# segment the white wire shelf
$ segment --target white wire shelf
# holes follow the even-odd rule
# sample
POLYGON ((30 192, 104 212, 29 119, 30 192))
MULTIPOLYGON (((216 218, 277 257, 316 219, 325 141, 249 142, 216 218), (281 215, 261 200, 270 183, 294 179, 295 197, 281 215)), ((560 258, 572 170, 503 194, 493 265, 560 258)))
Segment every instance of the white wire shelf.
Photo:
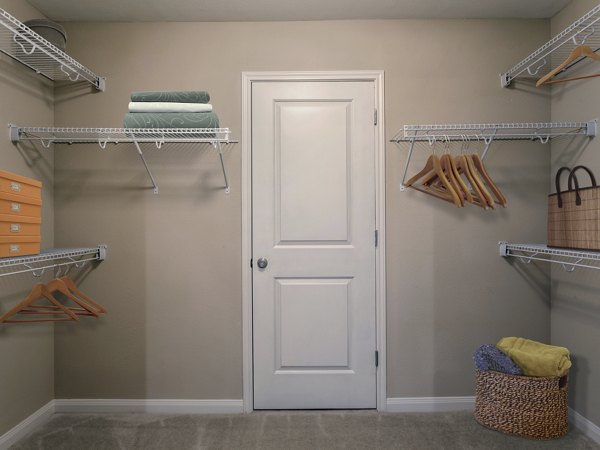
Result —
POLYGON ((148 142, 155 143, 157 147, 161 148, 163 143, 231 143, 230 137, 231 133, 229 128, 78 128, 44 127, 21 127, 10 124, 10 138, 13 143, 24 140, 40 142, 44 147, 49 147, 52 143, 61 144, 96 143, 103 148, 109 143, 117 144, 121 143, 148 142))
POLYGON ((600 269, 600 252, 587 251, 548 247, 542 244, 514 244, 503 241, 499 242, 499 251, 501 256, 506 257, 515 257, 527 264, 534 260, 559 264, 568 272, 572 272, 578 267, 592 269, 600 269))
POLYGON ((154 143, 159 150, 164 144, 175 143, 195 144, 202 143, 210 144, 218 151, 225 184, 225 192, 229 194, 230 188, 223 158, 222 145, 236 143, 237 141, 231 140, 231 132, 229 128, 77 128, 43 127, 20 127, 9 123, 10 140, 15 144, 21 141, 39 142, 43 147, 48 148, 53 144, 98 144, 103 151, 109 144, 133 143, 144 165, 153 185, 154 193, 158 194, 159 188, 140 147, 139 143, 154 143))
MULTIPOLYGON (((585 44, 597 52, 600 48, 600 9, 600 4, 594 8, 532 53, 506 72, 501 74, 501 86, 508 87, 515 78, 520 77, 539 78, 564 61, 576 46, 585 44)), ((579 63, 584 58, 581 58, 565 68, 563 72, 579 63)))
POLYGON ((38 277, 42 276, 45 271, 49 269, 72 265, 80 267, 87 262, 94 261, 103 261, 106 257, 107 245, 97 245, 99 246, 88 248, 56 249, 46 250, 36 255, 7 258, 0 258, 0 277, 24 273, 32 272, 34 276, 38 277))
POLYGON ((47 78, 51 80, 65 80, 75 82, 82 80, 89 81, 97 90, 105 91, 105 78, 100 77, 35 32, 0 7, 0 51, 47 78))
POLYGON ((597 135, 597 122, 594 120, 586 122, 524 123, 463 124, 406 125, 389 141, 399 145, 406 142, 410 143, 408 155, 404 167, 400 190, 405 191, 405 182, 409 166, 413 153, 415 142, 427 142, 432 148, 437 143, 447 143, 453 141, 459 141, 467 144, 481 142, 485 146, 480 158, 485 159, 491 144, 495 140, 523 140, 538 141, 544 144, 554 138, 568 136, 581 136, 592 138, 597 135))
POLYGON ((487 143, 488 140, 539 140, 543 143, 549 138, 567 135, 583 135, 592 137, 596 135, 597 129, 596 120, 586 122, 527 123, 464 124, 405 125, 401 131, 392 138, 391 142, 420 141, 426 141, 432 144, 436 142, 444 142, 448 140, 461 141, 483 141, 487 143))

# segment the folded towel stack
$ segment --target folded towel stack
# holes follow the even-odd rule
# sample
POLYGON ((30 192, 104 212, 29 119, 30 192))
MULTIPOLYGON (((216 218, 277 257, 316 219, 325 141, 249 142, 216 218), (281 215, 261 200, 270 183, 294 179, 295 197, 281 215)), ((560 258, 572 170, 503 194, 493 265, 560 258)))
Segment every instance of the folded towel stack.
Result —
POLYGON ((147 92, 135 92, 131 94, 131 101, 129 105, 129 112, 125 115, 124 124, 125 128, 219 128, 219 117, 213 112, 209 94, 205 91, 149 91, 147 92))
POLYGON ((483 371, 491 370, 508 374, 542 377, 564 376, 571 366, 568 348, 553 346, 522 338, 514 337, 507 337, 501 339, 495 346, 488 344, 480 346, 473 355, 474 362, 477 369, 483 371))

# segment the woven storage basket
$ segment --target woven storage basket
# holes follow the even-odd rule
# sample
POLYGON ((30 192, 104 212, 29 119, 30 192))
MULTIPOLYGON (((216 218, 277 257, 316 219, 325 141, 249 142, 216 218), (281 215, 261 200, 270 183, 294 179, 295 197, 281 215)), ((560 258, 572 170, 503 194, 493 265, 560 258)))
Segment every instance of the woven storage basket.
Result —
POLYGON ((593 174, 586 166, 578 166, 570 170, 566 167, 560 168, 556 175, 556 193, 548 196, 548 246, 584 250, 600 250, 600 189, 597 185, 593 174), (591 183, 590 187, 581 188, 574 172, 584 169, 589 175, 591 183), (560 184, 560 176, 565 171, 569 172, 568 185, 568 191, 561 191, 560 184))
POLYGON ((568 376, 558 377, 539 377, 517 376, 491 371, 476 371, 476 388, 475 419, 484 426, 506 433, 540 439, 549 439, 561 437, 568 432, 568 408, 567 404, 568 384, 568 376))

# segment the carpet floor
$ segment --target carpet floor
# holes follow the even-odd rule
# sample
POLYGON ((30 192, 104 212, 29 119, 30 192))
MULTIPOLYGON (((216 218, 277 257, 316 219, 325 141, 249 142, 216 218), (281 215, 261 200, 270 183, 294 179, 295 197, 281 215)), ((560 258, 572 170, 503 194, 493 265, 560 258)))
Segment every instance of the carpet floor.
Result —
POLYGON ((315 411, 287 412, 257 412, 246 415, 170 415, 144 414, 57 414, 41 428, 13 446, 10 450, 126 450, 251 449, 258 450, 351 449, 452 450, 463 449, 492 450, 496 449, 525 450, 549 449, 572 450, 600 449, 598 445, 573 428, 564 438, 547 441, 540 441, 507 435, 481 427, 469 412, 433 413, 380 413, 373 411, 315 411))

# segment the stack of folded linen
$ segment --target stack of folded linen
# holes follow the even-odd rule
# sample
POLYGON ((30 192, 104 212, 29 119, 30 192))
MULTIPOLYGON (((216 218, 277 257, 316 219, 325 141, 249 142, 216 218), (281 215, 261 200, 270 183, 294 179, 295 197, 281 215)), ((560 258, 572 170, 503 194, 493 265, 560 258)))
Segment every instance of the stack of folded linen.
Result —
POLYGON ((129 105, 129 112, 125 115, 124 122, 125 128, 219 128, 219 118, 212 110, 212 105, 208 103, 211 99, 207 91, 148 91, 146 92, 135 92, 131 94, 131 101, 129 105))

